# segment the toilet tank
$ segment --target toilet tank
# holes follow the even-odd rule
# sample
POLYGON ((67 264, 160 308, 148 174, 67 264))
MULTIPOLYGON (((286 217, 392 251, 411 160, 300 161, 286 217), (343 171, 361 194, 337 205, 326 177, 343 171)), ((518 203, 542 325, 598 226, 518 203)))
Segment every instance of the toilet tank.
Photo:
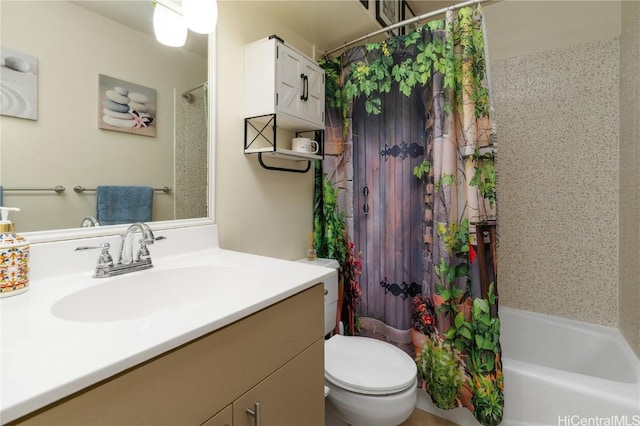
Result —
MULTIPOLYGON (((338 285, 338 273, 325 280, 324 285, 325 292, 324 299, 324 334, 327 335, 335 329, 337 317, 338 285)), ((306 258, 301 259, 297 262, 306 263, 312 265, 326 267, 334 269, 337 271, 339 268, 339 264, 335 259, 318 258, 315 260, 309 260, 306 258)))

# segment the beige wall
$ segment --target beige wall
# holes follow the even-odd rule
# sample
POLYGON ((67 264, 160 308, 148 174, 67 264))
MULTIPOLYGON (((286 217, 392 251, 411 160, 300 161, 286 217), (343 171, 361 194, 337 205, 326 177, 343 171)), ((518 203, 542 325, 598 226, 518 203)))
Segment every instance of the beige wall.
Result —
MULTIPOLYGON (((293 260, 306 256, 307 235, 312 228, 313 173, 300 174, 266 170, 259 165, 256 155, 243 154, 244 135, 243 106, 243 50, 245 44, 275 34, 305 54, 312 56, 312 46, 261 9, 260 2, 241 2, 223 1, 219 3, 219 17, 217 31, 217 54, 216 209, 216 221, 219 226, 220 245, 225 248, 293 260)), ((283 162, 278 165, 299 167, 292 163, 283 162)))
POLYGON ((620 135, 620 249, 619 257, 620 273, 620 329, 640 357, 640 244, 640 177, 640 128, 639 124, 640 110, 640 76, 638 72, 640 68, 640 1, 624 1, 622 7, 622 19, 620 81, 620 114, 621 118, 620 135))
MULTIPOLYGON (((185 90, 207 80, 207 58, 188 52, 163 46, 153 38, 67 2, 37 1, 1 1, 1 39, 2 47, 38 57, 38 102, 39 116, 37 121, 5 116, 0 117, 2 152, 1 185, 10 188, 51 187, 62 184, 68 190, 58 197, 53 193, 5 194, 5 204, 19 207, 23 210, 13 216, 18 232, 78 227, 83 217, 97 214, 95 193, 78 195, 71 189, 77 184, 91 189, 100 184, 149 185, 156 187, 173 186, 173 89, 185 90), (98 129, 98 74, 102 74, 157 89, 157 138, 98 129)), ((173 219, 173 196, 156 193, 153 214, 154 220, 173 219)))
POLYGON ((557 0, 551 1, 529 0, 504 0, 488 5, 484 9, 487 22, 487 30, 489 37, 490 60, 520 57, 535 53, 588 42, 608 39, 620 35, 620 2, 616 0, 584 1, 567 1, 557 0))
POLYGON ((610 326, 618 326, 619 309, 618 204, 620 109, 619 89, 620 33, 620 2, 554 2, 552 9, 548 2, 515 2, 507 1, 486 7, 493 96, 499 143, 498 184, 500 228, 500 294, 503 305, 610 326), (512 18, 527 16, 527 20, 512 18))

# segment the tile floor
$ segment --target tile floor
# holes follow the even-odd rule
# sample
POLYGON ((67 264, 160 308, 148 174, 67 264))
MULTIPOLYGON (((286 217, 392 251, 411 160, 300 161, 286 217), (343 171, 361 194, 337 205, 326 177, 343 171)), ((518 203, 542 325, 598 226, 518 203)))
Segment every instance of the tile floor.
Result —
MULTIPOLYGON (((418 408, 416 408, 411 416, 399 426, 456 426, 456 423, 450 422, 450 421, 424 411, 418 408)), ((345 422, 337 418, 332 411, 327 411, 326 415, 325 424, 327 426, 348 426, 345 422)))
POLYGON ((399 426, 455 426, 456 424, 427 412, 416 408, 411 416, 404 422, 399 426))

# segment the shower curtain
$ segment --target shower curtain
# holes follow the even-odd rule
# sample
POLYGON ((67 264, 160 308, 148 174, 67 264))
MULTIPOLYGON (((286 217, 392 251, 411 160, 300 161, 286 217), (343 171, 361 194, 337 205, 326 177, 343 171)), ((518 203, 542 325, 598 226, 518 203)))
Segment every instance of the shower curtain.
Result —
POLYGON ((377 337, 396 343, 415 358, 421 385, 439 408, 467 407, 482 425, 500 424, 503 408, 503 389, 497 293, 495 165, 496 146, 490 120, 481 7, 477 6, 448 12, 445 20, 429 22, 412 32, 350 49, 337 58, 326 58, 322 61, 327 77, 328 124, 323 169, 317 172, 314 241, 320 255, 330 256, 320 247, 328 241, 339 241, 343 251, 333 254, 342 264, 342 311, 348 333, 372 335, 366 325, 384 323, 384 327, 375 326, 377 337), (340 232, 326 232, 327 214, 333 215, 340 232), (403 346, 401 335, 410 335, 413 345, 403 346))

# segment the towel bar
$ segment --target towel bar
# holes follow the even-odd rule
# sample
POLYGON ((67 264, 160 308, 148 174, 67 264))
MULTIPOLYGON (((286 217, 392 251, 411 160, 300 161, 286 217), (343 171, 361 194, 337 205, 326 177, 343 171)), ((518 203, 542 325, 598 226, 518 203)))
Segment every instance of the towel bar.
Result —
POLYGON ((3 188, 3 191, 21 191, 19 192, 26 191, 53 191, 59 194, 65 191, 66 189, 65 187, 60 185, 56 185, 55 187, 51 188, 3 188))
MULTIPOLYGON (((74 191, 75 192, 79 194, 83 192, 95 192, 98 190, 95 188, 85 188, 79 185, 73 187, 74 191)), ((171 188, 164 186, 166 187, 158 188, 154 188, 154 191, 160 191, 165 193, 169 193, 173 191, 171 188)))

